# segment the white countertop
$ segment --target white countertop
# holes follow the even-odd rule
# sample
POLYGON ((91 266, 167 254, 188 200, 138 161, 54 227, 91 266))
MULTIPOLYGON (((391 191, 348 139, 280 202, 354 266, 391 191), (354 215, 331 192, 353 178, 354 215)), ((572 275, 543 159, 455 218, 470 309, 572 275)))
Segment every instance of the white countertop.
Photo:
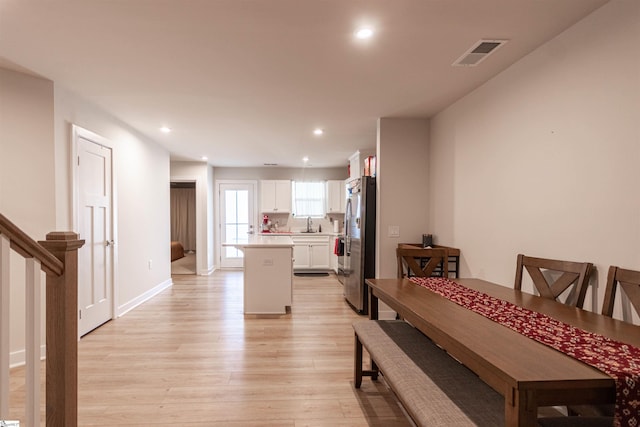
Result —
POLYGON ((246 239, 239 239, 235 241, 229 241, 222 244, 224 246, 230 246, 238 248, 255 247, 293 247, 294 245, 290 235, 282 233, 274 233, 273 235, 267 234, 258 234, 248 235, 246 239))

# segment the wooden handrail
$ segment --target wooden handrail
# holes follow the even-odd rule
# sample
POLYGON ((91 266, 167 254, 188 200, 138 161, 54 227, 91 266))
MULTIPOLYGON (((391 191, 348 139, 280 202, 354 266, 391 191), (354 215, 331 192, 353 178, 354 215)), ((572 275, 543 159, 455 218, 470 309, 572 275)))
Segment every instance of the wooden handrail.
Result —
POLYGON ((0 233, 7 236, 11 243, 11 248, 26 258, 34 258, 40 261, 43 270, 48 274, 56 276, 61 276, 64 271, 64 266, 62 262, 54 256, 46 249, 41 245, 31 238, 19 228, 5 217, 4 215, 0 214, 0 233))
MULTIPOLYGON (((77 388, 78 300, 78 250, 85 244, 75 232, 50 232, 44 241, 36 242, 0 213, 0 233, 14 251, 28 260, 27 276, 29 276, 29 268, 34 268, 31 275, 39 277, 39 270, 45 271, 47 277, 46 284, 46 427, 77 427, 77 388)), ((39 419, 39 398, 33 398, 33 393, 39 393, 39 375, 33 375, 28 387, 27 406, 32 407, 27 416, 27 424, 34 424, 30 419, 39 419)), ((39 353, 40 331, 31 327, 32 336, 38 341, 26 349, 28 369, 40 370, 39 353)), ((8 305, 8 259, 3 257, 4 261, 1 270, 7 267, 0 281, 3 293, 0 297, 7 297, 3 306, 8 305)), ((4 377, 9 371, 8 357, 0 362, 0 376, 3 380, 1 386, 8 389, 8 382, 4 377)), ((27 279, 26 294, 37 287, 39 293, 39 281, 27 279)), ((0 413, 8 412, 8 401, 0 402, 0 413)), ((35 310, 40 310, 39 297, 32 297, 35 302, 35 310)), ((8 351, 8 340, 0 348, 3 352, 8 351)), ((34 323, 39 324, 39 316, 33 316, 34 323)))

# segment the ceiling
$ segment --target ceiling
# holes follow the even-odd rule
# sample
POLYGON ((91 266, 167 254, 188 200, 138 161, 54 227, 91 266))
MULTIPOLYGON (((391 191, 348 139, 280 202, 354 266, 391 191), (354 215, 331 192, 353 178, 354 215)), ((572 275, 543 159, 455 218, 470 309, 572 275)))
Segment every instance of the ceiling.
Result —
POLYGON ((51 80, 95 104, 169 150, 173 159, 200 161, 204 155, 213 166, 252 167, 270 163, 288 167, 303 167, 302 156, 309 156, 308 167, 343 166, 357 149, 375 148, 377 117, 429 118, 608 1, 604 0, 47 0, 0 0, 0 66, 31 72, 51 80), (480 39, 506 39, 510 41, 475 67, 451 67, 452 63, 480 39), (373 38, 357 40, 353 32, 362 25, 375 29, 373 38), (164 124, 173 130, 166 135, 158 130, 164 124), (322 137, 312 134, 315 127, 324 129, 322 137))

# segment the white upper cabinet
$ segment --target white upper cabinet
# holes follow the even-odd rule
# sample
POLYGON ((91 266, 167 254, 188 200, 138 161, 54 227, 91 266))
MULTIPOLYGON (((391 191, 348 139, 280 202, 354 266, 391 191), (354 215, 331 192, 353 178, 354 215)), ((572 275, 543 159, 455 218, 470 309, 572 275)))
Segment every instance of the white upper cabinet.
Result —
POLYGON ((359 178, 365 175, 365 159, 370 156, 375 156, 377 151, 373 150, 366 150, 358 151, 351 156, 350 155, 349 161, 350 179, 359 178))
POLYGON ((279 213, 286 213, 291 212, 292 195, 291 192, 291 181, 287 180, 261 180, 261 212, 266 213, 270 212, 279 213))
POLYGON ((344 213, 345 211, 346 200, 345 191, 345 182, 340 180, 328 180, 326 189, 327 213, 344 213))

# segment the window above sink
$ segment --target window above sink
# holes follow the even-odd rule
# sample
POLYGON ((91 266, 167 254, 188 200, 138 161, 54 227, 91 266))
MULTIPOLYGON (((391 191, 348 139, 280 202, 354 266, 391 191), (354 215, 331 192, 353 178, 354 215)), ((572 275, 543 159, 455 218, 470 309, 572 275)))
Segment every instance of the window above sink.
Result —
POLYGON ((292 181, 292 210, 295 217, 302 218, 308 217, 315 218, 324 218, 326 214, 325 209, 326 204, 325 199, 325 181, 314 181, 310 182, 292 181))

